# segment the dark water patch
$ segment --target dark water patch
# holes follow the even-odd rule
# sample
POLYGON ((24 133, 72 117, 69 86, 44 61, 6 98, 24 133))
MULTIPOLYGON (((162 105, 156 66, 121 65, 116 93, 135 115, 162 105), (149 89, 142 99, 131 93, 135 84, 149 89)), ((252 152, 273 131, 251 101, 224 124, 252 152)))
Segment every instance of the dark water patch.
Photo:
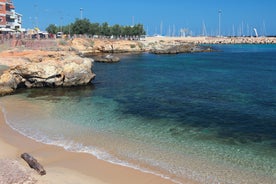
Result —
MULTIPOLYGON (((223 142, 229 142, 245 144, 252 142, 263 142, 268 141, 270 145, 275 145, 276 136, 276 94, 276 90, 273 86, 276 64, 271 58, 276 58, 276 54, 268 52, 252 52, 252 50, 244 52, 237 52, 234 47, 232 51, 213 53, 200 53, 185 55, 185 54, 173 56, 169 55, 161 56, 146 54, 141 55, 125 56, 123 61, 114 65, 108 65, 99 63, 95 63, 94 71, 98 74, 93 86, 92 85, 68 88, 53 88, 24 90, 28 98, 35 98, 39 100, 48 100, 58 102, 63 98, 78 101, 95 96, 100 96, 117 101, 120 105, 117 113, 142 117, 146 119, 154 119, 167 120, 168 124, 175 125, 175 129, 171 133, 175 136, 181 136, 182 129, 184 132, 186 127, 192 127, 197 130, 203 139, 209 137, 208 139, 218 139, 223 142), (208 130, 211 130, 212 136, 207 135, 208 130)), ((92 102, 87 101, 87 105, 92 102)))
MULTIPOLYGON (((249 47, 242 51, 233 48, 233 51, 214 53, 208 53, 187 55, 167 56, 162 56, 142 55, 131 58, 115 66, 105 68, 101 65, 96 65, 96 71, 105 75, 105 81, 98 88, 99 92, 106 97, 114 99, 122 105, 120 111, 124 114, 136 115, 152 119, 167 119, 181 127, 189 126, 203 128, 215 128, 217 132, 215 137, 222 140, 233 139, 238 143, 259 142, 270 140, 275 140, 276 113, 275 98, 276 90, 272 87, 275 74, 276 63, 270 58, 276 58, 275 52, 256 52, 249 47)), ((173 134, 180 134, 177 130, 173 134)), ((273 145, 274 141, 270 143, 273 145)))

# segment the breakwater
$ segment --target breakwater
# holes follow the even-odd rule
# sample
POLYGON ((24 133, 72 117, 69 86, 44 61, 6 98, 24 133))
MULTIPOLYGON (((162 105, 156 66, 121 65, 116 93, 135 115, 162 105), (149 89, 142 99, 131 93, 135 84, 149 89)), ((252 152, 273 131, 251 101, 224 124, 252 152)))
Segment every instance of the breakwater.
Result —
POLYGON ((173 40, 181 42, 185 42, 197 44, 276 44, 276 37, 147 37, 146 40, 146 42, 153 42, 162 40, 165 41, 169 41, 173 40))

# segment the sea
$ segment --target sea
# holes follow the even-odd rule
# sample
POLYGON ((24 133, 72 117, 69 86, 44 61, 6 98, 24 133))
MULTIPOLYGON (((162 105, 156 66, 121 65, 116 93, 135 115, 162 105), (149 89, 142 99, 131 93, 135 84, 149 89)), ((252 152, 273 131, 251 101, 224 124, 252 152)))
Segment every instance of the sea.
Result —
POLYGON ((155 55, 147 53, 126 55, 121 55, 121 62, 112 64, 94 63, 93 70, 96 76, 91 85, 78 87, 64 88, 20 89, 13 95, 0 98, 0 104, 6 120, 10 127, 24 135, 46 144, 57 145, 74 152, 86 152, 108 162, 129 167, 164 177, 176 183, 183 183, 187 179, 206 184, 224 183, 231 184, 276 184, 276 45, 241 45, 211 45, 217 51, 206 53, 195 53, 171 55, 155 55))

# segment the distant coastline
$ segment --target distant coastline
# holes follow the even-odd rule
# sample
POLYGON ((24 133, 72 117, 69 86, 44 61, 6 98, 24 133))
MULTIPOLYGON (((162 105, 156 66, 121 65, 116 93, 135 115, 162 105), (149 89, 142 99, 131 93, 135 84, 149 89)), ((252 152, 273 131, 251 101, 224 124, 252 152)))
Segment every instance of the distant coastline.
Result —
POLYGON ((144 40, 147 41, 155 41, 162 40, 166 41, 167 40, 178 40, 184 42, 198 44, 276 44, 276 37, 204 37, 206 36, 198 37, 168 37, 158 36, 156 37, 148 37, 144 40))

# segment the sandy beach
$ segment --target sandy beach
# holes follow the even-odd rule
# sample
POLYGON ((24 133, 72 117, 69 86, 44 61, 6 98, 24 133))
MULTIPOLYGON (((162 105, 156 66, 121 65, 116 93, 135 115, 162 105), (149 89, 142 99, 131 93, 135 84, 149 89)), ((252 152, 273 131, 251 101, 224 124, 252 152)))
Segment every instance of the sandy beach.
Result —
POLYGON ((106 183, 119 184, 129 183, 136 184, 168 184, 173 182, 155 175, 143 172, 133 169, 112 164, 98 159, 89 154, 81 153, 75 153, 67 151, 59 147, 40 143, 23 136, 12 129, 5 123, 5 119, 1 110, 0 117, 0 162, 2 166, 0 168, 1 172, 0 179, 0 184, 15 183, 38 183, 43 184, 60 183, 58 184, 67 183, 80 183, 84 184, 87 183, 102 184, 106 183), (47 173, 45 176, 41 176, 33 170, 28 167, 27 163, 19 157, 24 151, 35 157, 43 166, 47 173))

